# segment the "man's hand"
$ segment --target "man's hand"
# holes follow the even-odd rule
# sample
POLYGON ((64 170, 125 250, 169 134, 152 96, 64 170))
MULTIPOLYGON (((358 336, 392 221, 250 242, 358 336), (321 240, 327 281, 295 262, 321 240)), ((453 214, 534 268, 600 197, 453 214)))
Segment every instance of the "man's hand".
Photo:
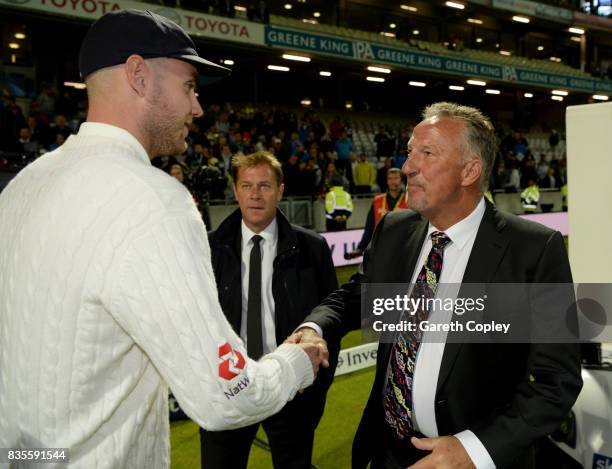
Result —
POLYGON ((459 440, 453 436, 443 436, 445 437, 427 438, 420 438, 412 437, 411 442, 419 450, 431 451, 431 453, 418 461, 417 463, 409 467, 409 469, 444 469, 448 468, 457 469, 475 469, 474 464, 463 446, 459 440))
POLYGON ((313 329, 309 327, 304 327, 299 329, 291 335, 285 340, 285 343, 289 343, 301 345, 309 344, 312 345, 316 345, 320 350, 321 356, 321 360, 320 364, 325 368, 329 367, 329 353, 326 341, 313 329))
POLYGON ((320 365, 324 364, 323 363, 322 349, 319 345, 310 343, 298 343, 297 346, 301 347, 308 356, 311 362, 315 379, 318 373, 320 365))

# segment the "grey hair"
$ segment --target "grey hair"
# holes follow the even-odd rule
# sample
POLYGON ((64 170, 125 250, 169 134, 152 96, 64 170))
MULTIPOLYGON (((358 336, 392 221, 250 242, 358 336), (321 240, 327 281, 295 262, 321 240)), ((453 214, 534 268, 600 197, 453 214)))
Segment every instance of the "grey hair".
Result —
POLYGON ((490 120, 476 108, 471 107, 448 102, 439 102, 426 107, 423 111, 422 116, 424 120, 436 118, 443 118, 460 119, 465 122, 464 143, 466 151, 471 153, 481 160, 482 164, 482 172, 479 183, 480 188, 483 193, 488 189, 490 175, 495 159, 498 148, 498 140, 493 126, 490 120))

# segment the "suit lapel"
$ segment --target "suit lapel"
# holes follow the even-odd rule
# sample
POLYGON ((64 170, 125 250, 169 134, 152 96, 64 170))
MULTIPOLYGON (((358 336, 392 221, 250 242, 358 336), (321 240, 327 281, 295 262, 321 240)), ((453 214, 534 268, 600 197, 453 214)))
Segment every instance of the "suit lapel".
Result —
POLYGON ((410 283, 412 278, 421 249, 426 236, 429 223, 424 219, 420 219, 413 224, 407 225, 406 239, 397 244, 403 246, 399 259, 405 260, 398 263, 399 270, 398 275, 393 277, 401 282, 410 283))
MULTIPOLYGON (((401 246, 396 258, 400 261, 396 263, 397 269, 391 268, 387 270, 389 277, 384 281, 409 284, 411 282, 413 273, 429 226, 428 221, 419 217, 416 221, 409 223, 405 223, 405 231, 401 232, 402 239, 392 242, 385 243, 387 246, 392 245, 401 246)), ((391 348, 396 339, 398 332, 393 335, 393 340, 388 342, 381 341, 379 344, 377 364, 377 378, 386 379, 386 374, 391 348)), ((381 388, 385 383, 381 381, 381 388)))
MULTIPOLYGON (((492 281, 507 248, 509 241, 503 232, 505 221, 490 202, 486 201, 486 208, 463 276, 462 284, 477 283, 488 283, 492 281)), ((438 381, 436 394, 442 388, 451 371, 463 344, 450 342, 445 345, 438 381)), ((459 297, 465 296, 466 287, 461 286, 459 293, 459 297)))

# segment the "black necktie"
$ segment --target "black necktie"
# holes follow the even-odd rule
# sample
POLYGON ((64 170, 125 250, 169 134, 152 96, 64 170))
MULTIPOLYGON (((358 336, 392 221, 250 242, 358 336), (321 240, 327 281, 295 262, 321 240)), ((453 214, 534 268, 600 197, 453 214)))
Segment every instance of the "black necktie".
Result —
POLYGON ((261 314, 262 297, 261 294, 262 284, 260 243, 263 238, 258 235, 254 235, 251 239, 253 243, 250 256, 249 271, 248 305, 247 312, 247 351, 250 358, 257 360, 263 355, 262 321, 261 314))

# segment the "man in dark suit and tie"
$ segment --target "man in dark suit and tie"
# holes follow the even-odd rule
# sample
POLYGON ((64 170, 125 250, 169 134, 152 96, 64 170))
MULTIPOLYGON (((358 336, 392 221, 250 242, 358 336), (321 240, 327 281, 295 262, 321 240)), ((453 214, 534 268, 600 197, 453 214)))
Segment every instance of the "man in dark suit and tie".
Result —
MULTIPOLYGON (((277 207, 283 195, 283 175, 281 165, 273 155, 267 152, 258 152, 253 154, 235 156, 231 162, 235 196, 240 207, 209 234, 212 262, 218 289, 220 304, 229 322, 245 342, 249 356, 256 359, 274 349, 301 324, 304 318, 313 308, 338 287, 330 250, 324 238, 312 231, 290 224, 277 207)), ((278 413, 261 422, 269 440, 274 467, 278 469, 310 469, 314 432, 322 415, 327 391, 333 379, 339 348, 339 341, 329 340, 328 345, 330 367, 320 370, 315 384, 299 394, 278 413)), ((203 469, 246 469, 251 445, 259 427, 259 423, 241 429, 219 432, 201 431, 201 459, 203 469)))
MULTIPOLYGON (((387 343, 379 343, 375 381, 353 444, 353 468, 365 468, 370 461, 373 468, 533 468, 533 446, 536 440, 555 430, 571 408, 581 388, 579 346, 574 344, 506 343, 458 343, 447 339, 437 343, 400 333, 387 343)), ((409 156, 402 169, 408 179, 407 192, 410 211, 390 212, 379 223, 359 269, 350 282, 332 294, 306 318, 299 340, 335 340, 349 329, 359 327, 362 283, 409 283, 426 297, 434 296, 437 284, 572 283, 572 278, 562 235, 545 227, 499 211, 483 197, 497 148, 493 125, 476 109, 449 103, 437 103, 425 109, 422 122, 416 126, 408 145, 409 156)), ((565 321, 565 311, 559 311, 559 321, 565 321)))

